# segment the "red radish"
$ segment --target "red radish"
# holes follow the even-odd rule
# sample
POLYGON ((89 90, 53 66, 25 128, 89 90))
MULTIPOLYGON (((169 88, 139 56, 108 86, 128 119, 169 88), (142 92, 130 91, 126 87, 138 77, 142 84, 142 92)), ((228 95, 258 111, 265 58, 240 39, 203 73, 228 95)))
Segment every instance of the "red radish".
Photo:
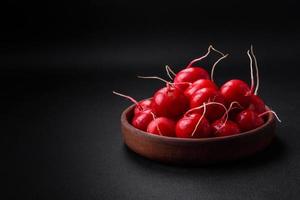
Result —
MULTIPOLYGON (((176 77, 175 75, 174 83, 176 84, 184 82, 188 83, 192 83, 199 79, 208 79, 210 78, 208 72, 204 69, 200 67, 192 67, 184 69, 177 73, 176 77)), ((185 90, 188 86, 187 84, 183 84, 179 86, 182 90, 185 90)))
POLYGON ((206 111, 206 107, 204 103, 204 110, 203 114, 194 113, 190 113, 192 114, 187 113, 177 122, 176 127, 176 136, 182 138, 206 138, 211 136, 211 130, 209 122, 208 122, 204 116, 206 111))
POLYGON ((231 102, 236 101, 245 108, 248 107, 250 99, 251 92, 249 87, 244 81, 236 79, 234 79, 225 83, 220 89, 221 94, 222 94, 225 99, 226 104, 229 105, 231 102))
POLYGON ((153 120, 154 116, 153 118, 154 114, 150 111, 152 110, 145 110, 147 111, 143 111, 136 113, 138 114, 135 114, 132 120, 132 124, 134 127, 144 131, 146 131, 149 123, 153 120))
POLYGON ((211 136, 210 123, 204 118, 203 117, 194 134, 193 133, 194 130, 198 121, 200 120, 201 116, 200 114, 194 113, 188 116, 184 116, 177 122, 176 127, 176 136, 180 138, 206 138, 211 136))
POLYGON ((159 77, 153 76, 147 77, 141 76, 137 76, 140 78, 153 79, 157 79, 162 81, 166 83, 167 85, 166 87, 162 88, 155 93, 152 99, 151 107, 156 115, 160 118, 161 116, 173 119, 176 119, 184 113, 188 108, 188 100, 187 98, 181 90, 175 85, 159 77))
POLYGON ((134 114, 139 114, 137 113, 141 112, 148 110, 151 110, 151 100, 149 99, 143 100, 139 102, 138 102, 133 98, 127 95, 126 95, 113 91, 113 93, 117 95, 128 99, 133 102, 136 106, 134 110, 134 114))
POLYGON ((226 111, 224 115, 223 115, 221 119, 217 120, 213 123, 211 124, 212 128, 213 135, 217 137, 224 136, 234 135, 240 133, 240 131, 238 125, 232 121, 228 120, 230 110, 235 108, 237 107, 233 107, 234 103, 240 105, 236 102, 232 102, 230 105, 229 109, 226 109, 226 111))
POLYGON ((168 136, 171 137, 175 137, 175 129, 176 123, 172 120, 165 117, 159 117, 150 122, 147 128, 147 132, 158 135, 168 136))
POLYGON ((196 81, 185 90, 184 94, 189 98, 197 91, 203 88, 212 88, 216 90, 218 90, 218 88, 215 83, 210 80, 206 79, 200 79, 196 81))
POLYGON ((250 98, 250 103, 248 108, 251 110, 255 111, 258 114, 260 114, 266 111, 265 103, 264 102, 259 96, 255 95, 251 95, 250 98))
POLYGON ((240 131, 238 125, 232 121, 228 120, 225 123, 221 118, 220 120, 216 120, 215 122, 211 124, 213 134, 217 137, 226 136, 234 135, 240 133, 240 131))
POLYGON ((182 115, 188 108, 188 100, 180 89, 171 86, 167 86, 157 91, 154 95, 152 101, 152 108, 157 115, 158 116, 162 116, 170 118, 175 119, 182 115))
POLYGON ((147 99, 143 100, 139 102, 138 101, 139 107, 137 105, 134 110, 134 114, 136 114, 142 111, 148 110, 151 109, 151 105, 152 101, 151 99, 147 99))
MULTIPOLYGON (((224 98, 219 91, 216 90, 212 88, 204 88, 199 90, 192 95, 190 99, 190 106, 191 108, 195 108, 200 106, 204 104, 202 103, 212 102, 216 102, 222 104, 224 104, 224 98)), ((212 105, 207 105, 207 111, 205 116, 209 121, 213 121, 221 117, 224 113, 224 109, 218 105, 216 105, 210 104, 212 105)))
POLYGON ((251 130, 256 128, 260 126, 264 123, 264 121, 257 113, 252 110, 248 109, 245 110, 241 112, 237 115, 235 120, 239 127, 242 132, 251 130))

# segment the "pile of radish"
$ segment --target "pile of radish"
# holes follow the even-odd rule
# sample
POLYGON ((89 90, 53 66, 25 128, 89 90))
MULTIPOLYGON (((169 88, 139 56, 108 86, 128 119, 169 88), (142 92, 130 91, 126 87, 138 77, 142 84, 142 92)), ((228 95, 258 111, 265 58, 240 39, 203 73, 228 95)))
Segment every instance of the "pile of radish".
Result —
POLYGON ((267 114, 272 113, 280 121, 275 112, 266 108, 264 101, 257 95, 259 84, 259 75, 256 57, 255 57, 252 46, 247 52, 250 62, 251 86, 242 80, 234 79, 228 81, 219 87, 214 81, 214 70, 219 62, 228 56, 209 45, 207 53, 201 57, 193 60, 183 69, 177 73, 173 72, 169 66, 166 66, 167 73, 171 81, 165 80, 159 77, 147 77, 139 76, 139 78, 159 79, 167 85, 154 93, 153 97, 138 102, 131 97, 120 93, 114 92, 113 93, 131 100, 135 105, 133 117, 130 122, 134 127, 150 134, 154 134, 163 136, 185 138, 204 138, 228 136, 238 134, 257 128, 265 123, 267 114), (218 53, 221 57, 213 64, 210 74, 203 68, 195 64, 207 57, 212 51, 218 53), (254 70, 256 71, 254 76, 254 70))

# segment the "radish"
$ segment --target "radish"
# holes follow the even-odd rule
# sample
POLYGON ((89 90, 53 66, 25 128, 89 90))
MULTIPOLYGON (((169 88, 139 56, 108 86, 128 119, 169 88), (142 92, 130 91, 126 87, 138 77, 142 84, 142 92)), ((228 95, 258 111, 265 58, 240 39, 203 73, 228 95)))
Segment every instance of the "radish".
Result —
POLYGON ((198 121, 200 121, 201 115, 196 113, 193 113, 188 116, 184 116, 177 122, 176 127, 176 136, 180 138, 206 138, 211 136, 211 131, 209 122, 204 118, 203 117, 197 128, 195 129, 196 126, 198 121), (194 135, 193 133, 194 131, 194 135))
POLYGON ((139 102, 138 103, 141 108, 140 110, 140 108, 136 106, 134 110, 135 115, 136 114, 142 110, 142 111, 151 109, 151 105, 152 101, 151 99, 146 99, 144 100, 143 100, 139 102))
POLYGON ((249 87, 244 81, 236 79, 234 79, 225 83, 220 89, 220 91, 223 96, 225 100, 226 105, 230 105, 231 102, 236 101, 240 104, 245 108, 248 107, 250 99, 251 92, 249 87))
POLYGON ((250 96, 249 105, 248 109, 249 107, 249 109, 254 111, 259 114, 260 114, 266 111, 266 109, 264 101, 258 96, 253 94, 253 95, 250 96))
POLYGON ((234 104, 238 104, 240 106, 238 102, 232 102, 230 105, 229 109, 226 109, 226 111, 222 118, 217 120, 211 124, 212 130, 212 132, 216 137, 234 135, 240 133, 240 131, 238 125, 234 122, 230 120, 228 120, 229 115, 229 111, 238 107, 233 107, 234 104))
MULTIPOLYGON (((184 69, 177 73, 176 77, 175 75, 174 83, 177 84, 183 82, 193 83, 194 82, 199 79, 209 79, 209 75, 207 71, 204 69, 200 67, 192 67, 184 69)), ((179 87, 183 90, 184 90, 189 86, 187 85, 180 85, 179 87)))
POLYGON ((262 125, 264 122, 263 118, 257 114, 257 113, 252 110, 248 109, 245 110, 239 113, 236 117, 235 121, 238 125, 240 129, 242 132, 251 130, 256 128, 262 125))
POLYGON ((119 96, 124 97, 128 99, 134 103, 136 105, 134 109, 134 115, 131 121, 131 124, 136 128, 141 130, 146 131, 148 125, 153 119, 154 114, 151 107, 151 100, 149 99, 143 100, 139 102, 138 102, 133 98, 127 95, 126 95, 113 91, 113 93, 119 96))
POLYGON ((188 100, 187 98, 180 89, 168 85, 168 86, 161 89, 156 92, 153 97, 151 106, 155 113, 159 116, 169 117, 170 118, 175 119, 182 115, 188 108, 188 100))
POLYGON ((134 116, 131 122, 132 122, 132 125, 136 128, 141 130, 146 131, 149 123, 153 120, 154 117, 153 116, 154 114, 150 111, 152 110, 144 110, 146 111, 139 112, 136 114, 134 116))
POLYGON ((219 137, 224 136, 228 136, 233 135, 241 133, 240 132, 238 125, 234 122, 230 120, 228 120, 225 122, 224 123, 222 119, 218 120, 215 121, 215 122, 211 124, 213 134, 215 135, 213 136, 219 137))
MULTIPOLYGON (((219 103, 223 105, 225 101, 224 102, 224 98, 220 92, 212 88, 202 88, 193 94, 190 98, 190 108, 195 108, 200 106, 204 104, 202 103, 207 103, 211 101, 211 102, 215 102, 219 103)), ((216 105, 210 104, 212 105, 207 105, 207 111, 205 116, 209 121, 213 121, 221 117, 224 113, 224 112, 223 108, 217 105, 216 105)))
POLYGON ((166 136, 171 137, 175 137, 175 129, 176 123, 172 120, 165 117, 158 117, 150 122, 147 128, 147 132, 150 133, 158 135, 166 136))
POLYGON ((211 88, 217 90, 218 90, 218 88, 215 83, 210 80, 206 79, 200 79, 196 81, 185 90, 184 93, 188 98, 191 98, 195 93, 196 92, 201 89, 206 88, 211 88))
POLYGON ((183 91, 179 88, 173 83, 171 83, 159 77, 153 76, 146 77, 144 76, 137 76, 140 78, 153 79, 157 79, 162 81, 166 83, 166 87, 162 88, 156 92, 155 93, 152 99, 151 107, 156 115, 161 118, 161 116, 173 119, 177 119, 179 117, 188 109, 189 105, 187 97, 184 95, 183 91))
POLYGON ((203 114, 193 113, 187 112, 181 119, 180 118, 176 124, 176 136, 180 138, 206 138, 211 136, 211 130, 209 122, 208 122, 204 116, 206 111, 206 107, 204 103, 204 110, 203 114))

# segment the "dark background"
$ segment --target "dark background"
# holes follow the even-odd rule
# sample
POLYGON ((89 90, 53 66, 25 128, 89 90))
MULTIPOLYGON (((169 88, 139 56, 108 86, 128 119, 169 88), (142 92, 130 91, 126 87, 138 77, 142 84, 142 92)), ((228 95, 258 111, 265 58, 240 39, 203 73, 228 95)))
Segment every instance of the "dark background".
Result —
MULTIPOLYGON (((299 185, 300 181, 299 113, 300 99, 298 89, 300 85, 298 77, 300 42, 299 13, 296 1, 263 2, 257 1, 185 1, 179 2, 143 1, 76 1, 69 2, 64 0, 39 2, 11 1, 7 6, 2 6, 0 74, 2 133, 9 163, 4 174, 9 176, 6 182, 10 199, 222 199, 298 199, 300 195, 299 185), (178 71, 192 59, 203 54, 210 43, 219 49, 230 54, 229 58, 220 64, 215 73, 217 83, 221 84, 231 78, 240 78, 249 82, 249 72, 248 59, 245 52, 253 43, 259 63, 261 78, 260 96, 279 114, 283 122, 277 128, 277 140, 265 151, 251 158, 235 162, 196 168, 163 165, 140 157, 130 151, 123 145, 119 125, 120 112, 131 103, 112 95, 111 91, 116 90, 140 99, 151 96, 163 84, 154 80, 138 80, 135 75, 158 75, 165 78, 164 65, 168 64, 178 71)), ((209 64, 217 57, 212 56, 203 64, 209 70, 209 64)))

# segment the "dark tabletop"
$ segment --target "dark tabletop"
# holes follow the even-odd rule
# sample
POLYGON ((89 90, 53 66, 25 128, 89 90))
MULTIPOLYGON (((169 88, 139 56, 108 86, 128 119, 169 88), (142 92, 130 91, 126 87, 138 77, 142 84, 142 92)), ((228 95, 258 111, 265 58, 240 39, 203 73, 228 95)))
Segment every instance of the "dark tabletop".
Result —
MULTIPOLYGON (((293 22, 286 24, 281 20, 277 20, 286 30, 278 29, 275 21, 266 27, 267 21, 257 25, 250 24, 251 20, 243 15, 248 24, 243 26, 241 21, 235 21, 234 26, 227 27, 225 22, 220 28, 210 26, 209 30, 202 31, 199 27, 186 31, 187 26, 181 26, 182 30, 176 30, 176 25, 169 25, 170 31, 162 25, 169 24, 169 17, 158 26, 153 25, 160 20, 154 16, 153 23, 145 23, 138 32, 124 28, 96 31, 83 37, 75 37, 68 32, 59 39, 47 33, 48 40, 36 34, 29 39, 25 38, 5 43, 7 49, 1 53, 1 68, 0 73, 2 134, 8 154, 9 166, 7 183, 9 196, 13 199, 241 199, 300 199, 300 127, 299 66, 300 38, 298 29, 294 29, 293 22), (148 98, 164 84, 155 80, 139 80, 136 75, 156 75, 167 78, 163 65, 168 64, 178 71, 191 59, 204 53, 209 44, 213 44, 231 56, 216 69, 215 75, 218 85, 234 77, 250 81, 248 59, 245 53, 250 44, 254 45, 260 68, 261 82, 259 93, 266 103, 274 109, 283 121, 276 129, 277 137, 269 148, 255 156, 237 161, 200 167, 170 166, 145 159, 130 151, 123 143, 120 130, 120 113, 132 103, 112 94, 112 90, 128 94, 137 99, 148 98), (120 34, 111 30, 123 30, 120 34)), ((134 20, 131 27, 142 21, 134 21, 135 15, 131 14, 126 19, 134 20)), ((202 65, 207 66, 217 57, 212 56, 202 65)), ((106 27, 111 28, 116 24, 112 19, 106 27)), ((264 13, 259 9, 259 17, 264 13)), ((159 10, 161 17, 164 10, 159 10)), ((219 19, 213 19, 216 24, 219 19)), ((185 23, 179 20, 180 25, 185 23)))

